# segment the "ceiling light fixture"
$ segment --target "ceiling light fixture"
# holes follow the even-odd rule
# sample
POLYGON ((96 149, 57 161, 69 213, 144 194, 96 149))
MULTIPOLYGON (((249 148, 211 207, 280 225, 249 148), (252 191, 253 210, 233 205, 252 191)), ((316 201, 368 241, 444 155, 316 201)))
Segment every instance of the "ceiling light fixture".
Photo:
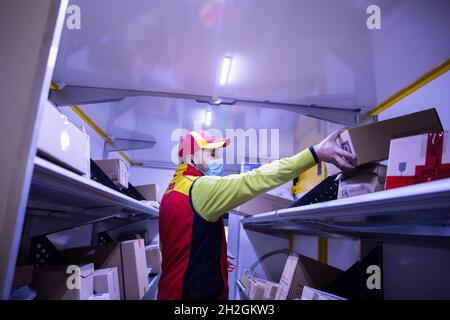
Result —
POLYGON ((229 76, 231 68, 232 61, 232 57, 230 56, 225 56, 223 61, 222 66, 220 81, 220 85, 225 85, 228 81, 229 76))
POLYGON ((211 111, 207 111, 205 115, 205 125, 208 127, 212 126, 211 125, 212 116, 212 112, 211 111))

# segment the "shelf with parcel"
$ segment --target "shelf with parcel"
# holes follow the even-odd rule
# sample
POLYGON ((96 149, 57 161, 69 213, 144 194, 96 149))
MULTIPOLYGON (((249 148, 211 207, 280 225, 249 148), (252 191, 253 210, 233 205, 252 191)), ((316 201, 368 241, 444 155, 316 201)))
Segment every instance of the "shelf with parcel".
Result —
POLYGON ((363 239, 384 240, 421 240, 450 243, 450 178, 357 196, 304 206, 289 208, 244 218, 242 222, 245 228, 258 231, 276 234, 291 233, 331 236, 345 236, 363 239))
POLYGON ((116 209, 120 212, 130 214, 145 214, 156 217, 158 216, 158 211, 145 205, 139 201, 107 187, 86 177, 81 176, 62 167, 37 156, 34 158, 34 167, 30 193, 30 204, 41 207, 47 204, 64 206, 77 208, 82 210, 86 213, 103 209, 116 209))

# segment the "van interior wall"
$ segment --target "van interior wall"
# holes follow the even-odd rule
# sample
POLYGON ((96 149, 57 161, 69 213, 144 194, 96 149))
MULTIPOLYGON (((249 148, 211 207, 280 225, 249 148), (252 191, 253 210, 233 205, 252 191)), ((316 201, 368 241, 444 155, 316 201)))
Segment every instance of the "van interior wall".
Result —
POLYGON ((450 48, 450 42, 448 38, 449 23, 448 14, 450 10, 450 2, 446 0, 425 1, 417 0, 403 0, 399 1, 381 0, 376 3, 381 9, 381 29, 371 31, 373 50, 377 103, 381 103, 399 90, 414 82, 417 78, 443 63, 449 58, 450 48))

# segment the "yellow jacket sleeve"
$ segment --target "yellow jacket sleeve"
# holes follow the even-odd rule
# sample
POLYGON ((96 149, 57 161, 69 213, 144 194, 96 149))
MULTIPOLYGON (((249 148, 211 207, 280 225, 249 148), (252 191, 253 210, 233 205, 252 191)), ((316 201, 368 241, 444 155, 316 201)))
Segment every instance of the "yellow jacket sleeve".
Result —
POLYGON ((307 149, 293 156, 277 160, 246 173, 229 175, 224 177, 210 176, 203 176, 197 179, 193 185, 191 191, 191 197, 193 206, 197 213, 208 221, 212 222, 216 221, 220 216, 255 197, 260 194, 285 183, 295 178, 302 172, 314 166, 316 162, 310 150, 307 149))

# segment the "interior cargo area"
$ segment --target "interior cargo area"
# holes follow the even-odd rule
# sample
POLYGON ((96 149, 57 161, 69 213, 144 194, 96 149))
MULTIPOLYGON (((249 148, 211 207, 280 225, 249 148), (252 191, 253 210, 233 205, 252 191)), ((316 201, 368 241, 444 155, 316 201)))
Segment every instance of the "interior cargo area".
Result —
POLYGON ((450 6, 449 0, 198 0, 200 1, 42 0, 38 1, 0 1, 0 103, 2 115, 0 119, 0 299, 6 300, 227 300, 266 303, 277 300, 291 300, 300 306, 308 300, 450 300, 450 6))

